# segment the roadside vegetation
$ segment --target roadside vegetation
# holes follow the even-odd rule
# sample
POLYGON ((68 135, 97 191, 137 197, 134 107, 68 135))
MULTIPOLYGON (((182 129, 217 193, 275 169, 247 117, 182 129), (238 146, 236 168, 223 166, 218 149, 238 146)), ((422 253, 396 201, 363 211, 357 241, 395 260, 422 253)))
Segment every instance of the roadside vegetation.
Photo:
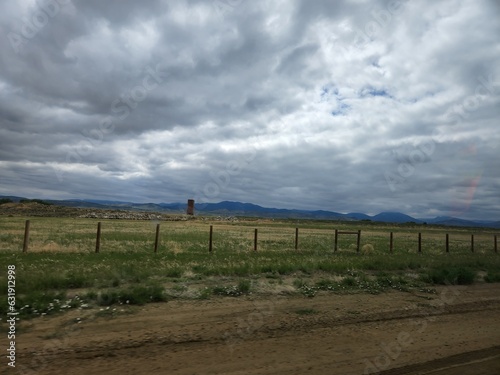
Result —
POLYGON ((256 220, 231 223, 197 220, 186 222, 162 222, 159 251, 153 254, 154 235, 157 222, 114 220, 102 221, 101 253, 94 253, 96 220, 65 218, 37 218, 31 220, 30 246, 27 253, 21 253, 24 229, 24 217, 4 218, 0 219, 0 267, 4 270, 0 275, 0 313, 5 316, 7 309, 7 265, 16 265, 16 308, 22 318, 58 313, 77 308, 109 307, 115 305, 140 305, 151 302, 163 302, 178 298, 197 299, 259 295, 297 294, 312 298, 320 293, 379 293, 391 290, 432 293, 437 285, 468 285, 480 282, 500 282, 500 258, 493 250, 492 233, 487 230, 474 230, 475 242, 474 254, 470 249, 470 229, 377 225, 361 223, 303 222, 256 220), (333 229, 362 229, 361 252, 356 253, 356 236, 339 236, 339 251, 333 252, 333 229), (214 244, 212 253, 208 252, 208 225, 214 225, 214 244), (259 228, 258 252, 253 251, 253 228, 259 228), (417 232, 423 232, 422 254, 417 253, 417 232), (394 232, 394 252, 389 254, 388 237, 390 231, 394 232), (450 253, 444 253, 445 232, 450 234, 450 253), (300 227, 299 248, 295 249, 295 227, 300 227))

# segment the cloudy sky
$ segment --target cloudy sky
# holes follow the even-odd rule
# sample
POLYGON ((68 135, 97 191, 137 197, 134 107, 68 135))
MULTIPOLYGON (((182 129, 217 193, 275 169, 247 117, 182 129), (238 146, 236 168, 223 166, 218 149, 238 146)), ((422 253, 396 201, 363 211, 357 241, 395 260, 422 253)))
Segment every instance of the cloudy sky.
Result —
POLYGON ((419 217, 449 215, 472 219, 500 220, 500 7, 499 1, 456 0, 438 1, 306 0, 266 1, 232 0, 182 1, 20 0, 0 4, 0 195, 19 195, 34 198, 88 198, 151 202, 181 202, 194 197, 197 202, 240 201, 271 207, 327 210, 376 214, 382 211, 398 211, 419 217))

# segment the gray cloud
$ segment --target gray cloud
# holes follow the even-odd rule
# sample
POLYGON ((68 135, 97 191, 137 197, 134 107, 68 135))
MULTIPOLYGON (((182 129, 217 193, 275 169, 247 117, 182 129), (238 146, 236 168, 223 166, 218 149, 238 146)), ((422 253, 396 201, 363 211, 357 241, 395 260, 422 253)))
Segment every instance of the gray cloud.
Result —
POLYGON ((393 209, 421 217, 444 215, 496 220, 500 217, 497 119, 500 114, 500 9, 494 1, 418 2, 398 1, 233 1, 209 2, 193 0, 166 2, 48 0, 2 3, 0 15, 0 193, 47 198, 94 198, 160 202, 182 201, 191 196, 202 202, 226 200, 248 201, 266 206, 375 213, 393 209))

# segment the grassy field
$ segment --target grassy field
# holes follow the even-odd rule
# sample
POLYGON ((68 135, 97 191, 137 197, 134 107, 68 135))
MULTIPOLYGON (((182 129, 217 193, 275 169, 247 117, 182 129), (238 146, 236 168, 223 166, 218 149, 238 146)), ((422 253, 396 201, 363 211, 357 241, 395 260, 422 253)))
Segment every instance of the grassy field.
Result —
POLYGON ((493 250, 493 230, 464 228, 442 228, 419 225, 390 225, 367 223, 346 223, 311 221, 250 219, 233 222, 202 220, 162 222, 158 253, 153 253, 156 222, 149 221, 102 220, 101 253, 94 253, 97 220, 65 218, 32 218, 29 251, 22 253, 25 217, 0 217, 0 282, 1 286, 0 313, 7 313, 7 265, 16 265, 16 308, 26 317, 48 314, 67 309, 118 304, 142 304, 152 301, 165 301, 175 298, 209 298, 214 295, 237 296, 244 294, 300 293, 311 298, 318 293, 377 293, 390 289, 431 291, 434 284, 465 284, 500 281, 500 258, 493 250), (333 253, 333 228, 341 230, 362 230, 360 255, 356 251, 356 236, 339 236, 338 251, 333 253), (214 226, 213 253, 208 252, 209 225, 214 226), (254 228, 259 228, 258 251, 253 251, 254 228), (450 234, 450 254, 445 254, 445 232, 450 234), (394 252, 389 254, 389 234, 394 231, 394 252), (295 227, 299 228, 299 249, 295 250, 295 227), (418 254, 418 232, 422 232, 422 253, 418 254), (474 254, 470 249, 470 233, 475 235, 474 254))

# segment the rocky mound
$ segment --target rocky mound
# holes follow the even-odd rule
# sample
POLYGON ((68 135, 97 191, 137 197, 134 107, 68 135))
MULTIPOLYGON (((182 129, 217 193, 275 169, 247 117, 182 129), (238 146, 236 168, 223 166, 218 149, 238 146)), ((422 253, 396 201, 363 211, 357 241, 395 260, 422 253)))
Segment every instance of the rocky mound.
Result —
POLYGON ((159 213, 134 211, 94 209, 69 207, 54 205, 41 204, 36 202, 30 202, 28 203, 6 203, 0 205, 0 216, 43 217, 65 217, 84 218, 107 219, 142 220, 182 221, 194 219, 194 217, 183 215, 171 215, 159 213))

